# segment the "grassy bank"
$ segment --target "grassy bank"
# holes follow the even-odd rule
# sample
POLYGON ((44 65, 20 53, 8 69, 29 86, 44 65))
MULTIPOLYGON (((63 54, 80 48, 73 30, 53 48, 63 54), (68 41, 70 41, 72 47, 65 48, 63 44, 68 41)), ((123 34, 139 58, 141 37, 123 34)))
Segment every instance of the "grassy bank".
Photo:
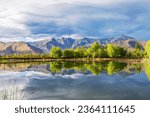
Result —
POLYGON ((18 63, 22 62, 20 63, 25 62, 44 62, 59 61, 69 61, 84 62, 89 61, 93 62, 95 61, 99 62, 104 61, 112 61, 127 62, 132 62, 136 63, 136 62, 138 63, 144 60, 140 59, 136 59, 124 58, 63 58, 59 59, 49 58, 1 58, 0 61, 0 63, 18 63))

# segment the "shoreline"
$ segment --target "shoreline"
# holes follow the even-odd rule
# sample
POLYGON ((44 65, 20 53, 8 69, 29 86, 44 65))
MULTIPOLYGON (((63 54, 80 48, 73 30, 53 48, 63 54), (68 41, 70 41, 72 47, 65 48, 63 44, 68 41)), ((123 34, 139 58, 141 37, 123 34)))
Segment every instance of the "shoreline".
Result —
POLYGON ((145 60, 147 59, 141 59, 125 58, 66 58, 56 59, 52 58, 54 59, 50 58, 4 58, 6 59, 2 58, 0 60, 0 64, 4 64, 5 62, 5 64, 10 63, 17 63, 32 62, 53 62, 57 61, 68 62, 66 61, 71 62, 95 62, 110 61, 116 61, 120 62, 135 63, 141 63, 145 60))

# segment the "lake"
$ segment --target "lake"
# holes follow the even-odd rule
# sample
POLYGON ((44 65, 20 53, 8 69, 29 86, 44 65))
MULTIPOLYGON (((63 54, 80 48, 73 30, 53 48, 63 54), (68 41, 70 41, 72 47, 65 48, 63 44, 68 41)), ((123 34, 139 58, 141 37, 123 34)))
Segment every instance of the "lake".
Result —
POLYGON ((25 99, 32 100, 64 100, 105 100, 145 100, 150 99, 150 65, 146 64, 136 63, 128 63, 112 61, 92 62, 64 62, 58 61, 56 62, 49 62, 43 63, 45 62, 23 63, 18 63, 0 64, 0 99, 3 100, 27 100, 25 99))

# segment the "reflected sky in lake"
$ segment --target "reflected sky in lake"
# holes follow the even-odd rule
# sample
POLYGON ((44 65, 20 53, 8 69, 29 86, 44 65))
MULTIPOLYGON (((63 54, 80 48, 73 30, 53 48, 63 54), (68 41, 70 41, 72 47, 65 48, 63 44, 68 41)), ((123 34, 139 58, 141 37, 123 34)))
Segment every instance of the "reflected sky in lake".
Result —
POLYGON ((59 99, 63 100, 68 99, 75 100, 73 99, 100 100, 119 100, 129 99, 131 100, 142 99, 142 100, 146 99, 150 99, 150 83, 149 78, 150 70, 149 72, 150 66, 146 64, 112 62, 102 62, 94 63, 88 62, 84 63, 82 62, 78 63, 72 62, 60 62, 38 63, 31 63, 5 64, 0 64, 0 99, 31 99, 33 100, 38 99, 42 100, 49 99, 49 100, 54 99, 59 99))

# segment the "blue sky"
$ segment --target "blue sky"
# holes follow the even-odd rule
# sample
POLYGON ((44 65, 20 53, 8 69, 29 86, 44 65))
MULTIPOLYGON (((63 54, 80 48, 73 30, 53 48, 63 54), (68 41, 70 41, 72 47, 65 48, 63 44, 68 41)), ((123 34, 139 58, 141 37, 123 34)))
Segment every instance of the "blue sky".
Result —
POLYGON ((0 0, 0 41, 11 41, 15 40, 20 41, 31 41, 44 38, 49 38, 53 36, 72 36, 93 37, 102 38, 119 36, 123 34, 129 35, 141 40, 146 40, 150 39, 150 25, 149 21, 150 17, 150 1, 148 0, 89 0, 10 0, 0 0))

